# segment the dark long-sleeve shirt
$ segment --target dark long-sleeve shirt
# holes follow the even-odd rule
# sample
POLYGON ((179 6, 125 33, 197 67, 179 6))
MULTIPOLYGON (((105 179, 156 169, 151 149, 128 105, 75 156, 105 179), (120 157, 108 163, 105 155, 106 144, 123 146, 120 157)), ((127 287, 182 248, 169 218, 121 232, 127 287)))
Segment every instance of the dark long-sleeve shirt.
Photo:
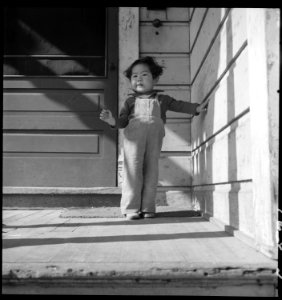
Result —
MULTIPOLYGON (((160 104, 161 117, 164 123, 166 123, 166 113, 168 110, 178 112, 185 113, 193 115, 197 115, 200 114, 196 112, 196 108, 200 104, 187 102, 180 100, 176 100, 170 96, 163 94, 159 94, 157 98, 160 104)), ((134 118, 134 109, 136 98, 139 94, 133 94, 128 98, 127 98, 122 107, 120 111, 119 116, 116 120, 116 125, 111 128, 125 128, 128 124, 130 119, 134 118)), ((148 98, 153 98, 157 96, 158 91, 154 91, 148 98)))

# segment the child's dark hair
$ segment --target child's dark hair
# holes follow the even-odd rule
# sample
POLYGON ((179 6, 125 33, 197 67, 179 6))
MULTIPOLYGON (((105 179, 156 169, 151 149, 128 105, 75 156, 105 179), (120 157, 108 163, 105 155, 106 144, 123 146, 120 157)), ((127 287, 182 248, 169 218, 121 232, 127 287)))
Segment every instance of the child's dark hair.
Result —
POLYGON ((148 65, 149 68, 153 78, 154 79, 162 75, 164 67, 160 66, 152 57, 148 56, 138 59, 131 64, 124 72, 124 75, 129 79, 131 78, 132 72, 133 67, 139 64, 144 64, 148 65))

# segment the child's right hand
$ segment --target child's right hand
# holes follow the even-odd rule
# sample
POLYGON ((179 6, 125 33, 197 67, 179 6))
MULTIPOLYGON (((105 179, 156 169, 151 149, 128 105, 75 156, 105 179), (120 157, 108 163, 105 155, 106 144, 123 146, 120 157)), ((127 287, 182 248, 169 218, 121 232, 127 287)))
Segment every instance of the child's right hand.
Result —
POLYGON ((111 111, 107 109, 102 109, 102 110, 100 114, 100 118, 101 120, 107 122, 109 125, 114 126, 115 126, 115 120, 112 115, 111 111))

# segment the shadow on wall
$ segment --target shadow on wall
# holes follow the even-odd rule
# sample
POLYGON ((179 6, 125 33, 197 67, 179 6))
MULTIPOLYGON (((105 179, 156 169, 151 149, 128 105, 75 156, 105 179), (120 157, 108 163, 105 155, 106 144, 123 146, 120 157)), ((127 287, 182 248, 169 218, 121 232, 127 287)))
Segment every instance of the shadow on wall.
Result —
POLYGON ((167 240, 188 239, 211 238, 225 238, 231 236, 224 231, 216 231, 212 232, 200 232, 182 233, 164 234, 160 234, 130 235, 99 236, 95 237, 84 237, 62 238, 48 238, 44 239, 40 238, 16 239, 3 239, 3 249, 18 247, 30 246, 49 245, 53 245, 75 243, 81 244, 86 243, 108 243, 120 242, 157 241, 167 240))
MULTIPOLYGON (((213 142, 212 140, 218 133, 218 128, 215 129, 216 119, 222 112, 219 105, 215 105, 216 97, 216 93, 220 87, 220 82, 216 82, 221 79, 224 73, 219 73, 219 64, 220 60, 227 61, 227 66, 234 57, 233 48, 232 15, 230 10, 225 20, 226 30, 226 41, 222 40, 216 39, 212 47, 216 47, 217 51, 212 48, 208 56, 208 61, 204 62, 203 72, 205 72, 205 64, 208 64, 207 69, 210 73, 204 74, 198 73, 200 80, 197 93, 201 96, 199 100, 210 98, 207 114, 202 116, 200 122, 194 122, 194 129, 197 133, 197 137, 204 148, 199 154, 200 158, 196 156, 199 161, 199 165, 196 169, 194 197, 200 204, 201 210, 211 216, 220 219, 235 228, 239 228, 239 211, 238 196, 240 189, 240 184, 233 184, 238 180, 237 171, 237 149, 236 130, 238 126, 238 120, 229 125, 230 129, 227 137, 228 141, 226 147, 221 149, 213 147, 217 141, 213 142), (223 181, 231 184, 231 189, 227 191, 222 184, 216 184, 218 180, 213 176, 219 174, 221 179, 223 177, 218 173, 223 171, 227 176, 223 181), (205 85, 212 83, 212 88, 204 95, 202 91, 206 90, 205 85), (220 52, 220 43, 226 43, 226 52, 220 52), (205 140, 205 136, 207 141, 211 140, 211 144, 206 147, 205 140), (222 165, 226 154, 227 166, 222 165), (217 171, 216 166, 221 165, 217 171)), ((227 84, 226 95, 227 115, 225 125, 236 117, 235 107, 234 74, 236 62, 231 65, 227 71, 226 80, 227 84)), ((221 9, 218 9, 215 16, 217 19, 216 25, 220 23, 220 13, 221 9)), ((219 98, 224 96, 218 94, 219 98)))
MULTIPOLYGON (((214 199, 215 185, 208 185, 213 182, 213 175, 215 171, 213 168, 213 158, 214 160, 213 146, 209 141, 214 131, 215 105, 215 94, 219 86, 214 86, 220 74, 218 74, 220 58, 220 51, 211 51, 212 47, 216 47, 214 43, 217 40, 212 40, 210 45, 206 45, 206 52, 204 53, 198 68, 192 81, 192 95, 196 95, 197 99, 193 99, 194 102, 203 103, 208 101, 208 112, 200 115, 198 120, 194 118, 192 124, 192 139, 194 140, 192 152, 194 159, 193 197, 193 201, 196 208, 209 215, 214 217, 214 199), (208 91, 207 86, 212 86, 208 91), (211 52, 213 56, 210 58, 211 52)), ((199 33, 196 37, 197 39, 194 43, 194 47, 199 41, 199 36, 205 32, 201 29, 207 19, 207 16, 212 9, 207 8, 199 29, 199 33)), ((213 10, 213 23, 219 24, 221 19, 221 9, 219 8, 213 10)), ((220 50, 220 42, 216 45, 220 50)), ((195 52, 195 47, 191 50, 195 52)), ((192 60, 190 64, 194 64, 192 60)))

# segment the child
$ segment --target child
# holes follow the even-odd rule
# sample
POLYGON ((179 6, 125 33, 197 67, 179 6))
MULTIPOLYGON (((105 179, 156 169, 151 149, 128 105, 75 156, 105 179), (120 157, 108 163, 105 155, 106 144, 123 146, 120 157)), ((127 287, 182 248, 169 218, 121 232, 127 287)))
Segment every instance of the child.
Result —
POLYGON ((124 73, 126 77, 130 80, 133 92, 125 102, 120 112, 119 117, 115 119, 109 110, 101 110, 100 119, 106 122, 113 128, 125 128, 124 133, 124 158, 121 209, 122 214, 129 220, 139 219, 140 217, 151 218, 155 216, 156 207, 155 200, 157 190, 158 176, 158 163, 162 145, 163 138, 165 134, 164 124, 166 123, 166 111, 168 110, 196 115, 205 110, 199 104, 186 102, 179 100, 178 101, 167 95, 159 94, 160 90, 153 90, 163 72, 163 67, 157 64, 152 57, 145 57, 139 59, 132 63, 124 73))

